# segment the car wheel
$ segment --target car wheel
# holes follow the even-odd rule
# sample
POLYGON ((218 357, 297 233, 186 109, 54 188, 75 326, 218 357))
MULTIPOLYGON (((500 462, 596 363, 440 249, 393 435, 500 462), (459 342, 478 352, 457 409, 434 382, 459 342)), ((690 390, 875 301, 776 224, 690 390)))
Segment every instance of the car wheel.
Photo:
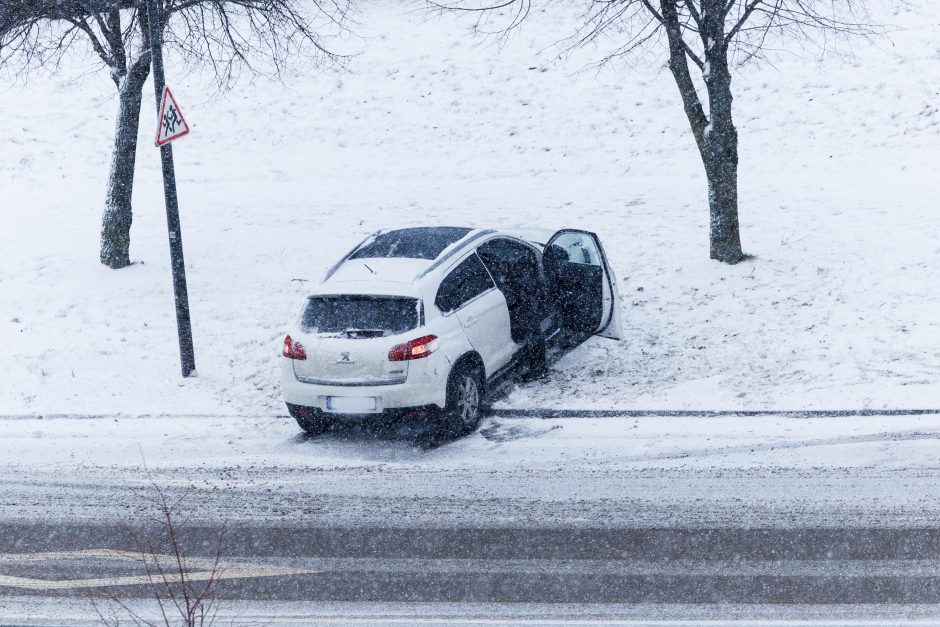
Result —
POLYGON ((477 428, 482 417, 484 390, 482 373, 479 368, 463 365, 454 369, 449 378, 447 394, 447 404, 443 414, 443 429, 449 435, 457 436, 473 432, 477 428))
POLYGON ((309 435, 314 436, 320 435, 328 430, 330 426, 330 421, 324 417, 320 410, 313 408, 295 406, 288 404, 289 413, 296 421, 299 427, 309 435))

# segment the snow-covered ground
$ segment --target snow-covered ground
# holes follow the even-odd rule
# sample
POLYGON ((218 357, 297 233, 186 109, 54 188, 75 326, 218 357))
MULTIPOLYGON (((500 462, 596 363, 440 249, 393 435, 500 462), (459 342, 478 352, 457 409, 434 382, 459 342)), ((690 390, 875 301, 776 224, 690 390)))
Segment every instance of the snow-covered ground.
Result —
POLYGON ((0 522, 103 523, 149 520, 152 515, 152 482, 183 502, 188 520, 244 525, 435 528, 598 528, 646 528, 931 527, 940 515, 940 496, 936 489, 940 468, 940 416, 913 416, 798 419, 778 417, 591 419, 486 419, 478 432, 442 446, 421 447, 421 425, 377 433, 351 429, 312 439, 304 437, 288 418, 129 418, 106 416, 94 418, 21 419, 4 421, 0 449, 0 522))
MULTIPOLYGON (((477 433, 439 447, 419 447, 423 426, 419 421, 396 430, 349 427, 312 440, 301 434, 292 419, 225 417, 126 417, 105 416, 84 418, 15 419, 4 422, 4 440, 0 442, 0 469, 34 467, 62 477, 77 476, 76 470, 102 470, 106 475, 140 471, 144 464, 152 471, 193 467, 203 471, 219 471, 234 465, 278 471, 399 468, 450 470, 468 469, 492 471, 554 469, 567 465, 593 464, 608 468, 763 468, 810 469, 818 467, 936 470, 940 465, 936 440, 940 438, 940 416, 849 417, 841 418, 730 417, 708 418, 642 418, 486 419, 477 433), (374 441, 362 442, 361 433, 378 433, 374 441)), ((136 480, 148 483, 143 473, 136 480)))
POLYGON ((365 233, 380 228, 430 223, 585 227, 600 232, 620 276, 626 341, 592 340, 557 364, 548 380, 519 387, 504 402, 512 406, 684 408, 914 407, 940 405, 940 291, 940 232, 935 204, 940 195, 940 28, 934 3, 918 0, 893 10, 874 5, 873 18, 896 29, 874 45, 857 41, 855 58, 778 54, 772 66, 750 67, 735 77, 737 122, 741 136, 741 212, 744 246, 755 258, 732 268, 707 261, 704 179, 671 78, 662 67, 576 72, 604 50, 587 51, 568 61, 554 63, 551 44, 572 31, 564 8, 537 14, 501 49, 471 38, 452 18, 429 19, 402 3, 366 3, 349 73, 299 70, 279 84, 258 78, 220 96, 200 77, 171 67, 170 83, 194 132, 175 147, 199 377, 180 380, 158 160, 151 136, 155 121, 150 92, 144 102, 136 188, 131 269, 108 271, 97 262, 97 238, 116 102, 106 74, 75 68, 0 88, 0 190, 0 413, 263 414, 282 411, 275 366, 282 331, 297 311, 304 287, 365 233))

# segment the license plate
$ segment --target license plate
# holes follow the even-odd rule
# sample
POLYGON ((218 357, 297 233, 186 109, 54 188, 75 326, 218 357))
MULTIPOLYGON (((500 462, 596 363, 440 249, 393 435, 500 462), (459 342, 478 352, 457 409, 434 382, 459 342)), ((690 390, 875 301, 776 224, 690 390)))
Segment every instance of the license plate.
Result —
POLYGON ((374 397, 348 397, 326 396, 326 407, 328 411, 348 413, 366 413, 375 412, 377 407, 377 399, 374 397))

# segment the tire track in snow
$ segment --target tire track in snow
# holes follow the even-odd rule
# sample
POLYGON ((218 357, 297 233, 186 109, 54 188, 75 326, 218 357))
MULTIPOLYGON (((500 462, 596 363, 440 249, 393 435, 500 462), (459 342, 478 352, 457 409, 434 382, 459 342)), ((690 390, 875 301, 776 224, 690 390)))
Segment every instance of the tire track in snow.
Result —
POLYGON ((714 448, 702 447, 677 451, 667 451, 645 455, 624 456, 617 462, 629 463, 662 460, 672 460, 730 456, 737 454, 758 453, 770 451, 790 450, 814 447, 835 446, 884 442, 907 442, 921 440, 940 440, 940 432, 900 431, 828 438, 820 438, 803 440, 745 444, 714 448))

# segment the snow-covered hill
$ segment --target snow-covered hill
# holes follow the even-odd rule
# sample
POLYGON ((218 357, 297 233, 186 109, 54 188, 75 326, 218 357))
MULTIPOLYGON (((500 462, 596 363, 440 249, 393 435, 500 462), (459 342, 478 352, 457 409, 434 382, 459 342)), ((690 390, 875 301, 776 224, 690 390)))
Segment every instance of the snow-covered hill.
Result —
POLYGON ((282 331, 298 310, 304 286, 365 233, 380 228, 419 224, 581 226, 600 232, 620 276, 627 341, 593 340, 556 364, 549 380, 519 387, 505 402, 516 406, 726 408, 940 406, 940 214, 940 15, 932 2, 921 0, 895 11, 875 7, 874 19, 896 28, 888 40, 857 44, 854 58, 780 53, 772 66, 750 67, 735 78, 737 124, 741 135, 741 211, 744 247, 756 258, 731 268, 708 261, 704 177, 671 79, 663 67, 610 67, 598 73, 577 71, 602 49, 556 63, 551 44, 570 32, 565 9, 537 15, 501 49, 472 38, 450 18, 432 19, 395 3, 366 4, 350 73, 299 71, 280 84, 260 79, 219 96, 202 77, 171 68, 169 81, 194 132, 175 147, 199 377, 180 380, 158 158, 151 141, 155 118, 148 90, 139 151, 131 268, 115 272, 98 265, 97 239, 116 100, 106 75, 75 69, 0 88, 0 412, 263 413, 281 411, 275 367, 282 331))

